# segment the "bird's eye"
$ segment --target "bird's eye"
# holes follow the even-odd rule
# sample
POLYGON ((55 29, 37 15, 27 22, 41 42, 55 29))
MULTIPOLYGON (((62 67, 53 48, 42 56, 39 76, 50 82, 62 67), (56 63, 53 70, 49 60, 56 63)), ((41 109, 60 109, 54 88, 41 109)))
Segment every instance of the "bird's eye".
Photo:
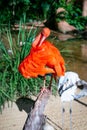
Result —
POLYGON ((70 79, 67 79, 67 83, 69 80, 70 79))

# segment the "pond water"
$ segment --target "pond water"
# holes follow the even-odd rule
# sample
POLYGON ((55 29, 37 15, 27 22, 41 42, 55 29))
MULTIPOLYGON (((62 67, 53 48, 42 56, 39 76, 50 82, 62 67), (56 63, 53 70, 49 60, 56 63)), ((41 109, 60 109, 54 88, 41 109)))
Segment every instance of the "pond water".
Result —
POLYGON ((72 71, 78 73, 80 78, 86 81, 87 81, 87 41, 85 40, 80 39, 82 40, 75 40, 63 41, 59 41, 54 39, 53 41, 51 38, 51 42, 53 43, 58 47, 62 54, 65 60, 66 66, 66 71, 72 71), (64 51, 66 52, 63 52, 64 51))

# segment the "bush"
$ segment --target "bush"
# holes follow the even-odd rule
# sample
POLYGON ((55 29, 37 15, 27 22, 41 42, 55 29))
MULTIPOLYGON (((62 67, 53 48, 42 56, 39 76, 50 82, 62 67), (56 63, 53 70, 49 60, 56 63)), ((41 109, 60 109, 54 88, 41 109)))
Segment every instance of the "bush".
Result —
POLYGON ((56 17, 56 21, 66 20, 68 23, 74 26, 79 30, 84 30, 86 25, 87 25, 87 17, 83 17, 82 14, 82 8, 80 4, 78 3, 76 6, 74 3, 75 1, 74 0, 69 2, 68 4, 67 2, 67 5, 65 0, 59 0, 59 3, 58 7, 62 7, 67 11, 65 12, 59 13, 56 17))
POLYGON ((5 30, 3 33, 5 36, 5 40, 6 38, 9 44, 9 51, 11 52, 8 52, 8 50, 5 45, 1 40, 0 43, 0 106, 4 104, 5 101, 9 100, 13 101, 17 99, 18 97, 23 96, 31 96, 33 94, 37 94, 40 90, 40 86, 42 82, 42 79, 38 78, 34 79, 29 79, 29 80, 24 78, 18 71, 18 66, 20 63, 29 52, 30 48, 31 48, 31 44, 37 32, 37 30, 33 30, 33 26, 29 32, 24 29, 22 29, 21 22, 20 23, 20 28, 18 34, 16 34, 16 38, 15 37, 15 34, 10 31, 10 28, 9 30, 5 30), (22 43, 26 43, 20 47, 20 41, 22 41, 22 43), (14 38, 15 38, 15 40, 13 40, 14 38))

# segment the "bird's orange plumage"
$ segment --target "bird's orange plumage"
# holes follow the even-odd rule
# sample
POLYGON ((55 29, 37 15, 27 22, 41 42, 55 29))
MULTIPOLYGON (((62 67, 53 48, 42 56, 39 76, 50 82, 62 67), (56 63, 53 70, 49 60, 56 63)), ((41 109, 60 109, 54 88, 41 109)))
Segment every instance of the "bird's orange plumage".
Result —
POLYGON ((51 31, 47 28, 44 28, 41 33, 37 36, 35 40, 32 44, 32 47, 28 56, 26 56, 22 62, 20 64, 18 68, 20 73, 26 78, 35 78, 39 76, 37 75, 39 75, 43 76, 47 74, 52 73, 56 76, 60 76, 64 75, 65 71, 65 65, 64 60, 59 51, 55 46, 48 41, 44 40, 49 36, 50 32, 51 31))

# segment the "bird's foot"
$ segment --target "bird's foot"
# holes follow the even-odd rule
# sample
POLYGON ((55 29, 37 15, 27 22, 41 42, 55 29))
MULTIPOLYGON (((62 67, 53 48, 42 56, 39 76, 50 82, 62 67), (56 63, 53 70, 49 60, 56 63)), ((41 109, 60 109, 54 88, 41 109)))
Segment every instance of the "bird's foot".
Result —
POLYGON ((52 87, 50 85, 47 89, 51 91, 52 91, 52 87))
POLYGON ((42 87, 41 90, 42 95, 44 92, 48 92, 48 89, 46 87, 42 87))

